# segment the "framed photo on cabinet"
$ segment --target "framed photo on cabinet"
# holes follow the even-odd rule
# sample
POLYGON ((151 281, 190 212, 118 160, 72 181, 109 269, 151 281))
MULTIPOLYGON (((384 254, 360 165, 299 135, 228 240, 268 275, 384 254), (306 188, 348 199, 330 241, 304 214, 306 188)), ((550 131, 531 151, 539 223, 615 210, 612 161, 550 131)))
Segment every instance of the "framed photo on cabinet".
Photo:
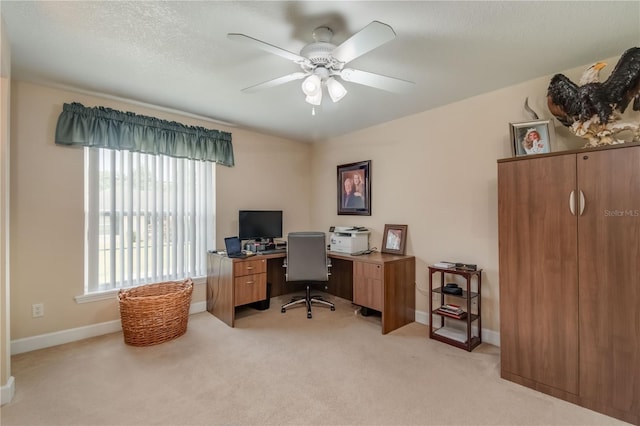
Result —
POLYGON ((515 123, 510 123, 510 134, 514 156, 521 156, 551 152, 551 141, 554 136, 554 128, 551 120, 538 120, 534 121, 515 123))
POLYGON ((371 160, 341 165, 337 166, 337 215, 371 215, 371 160))

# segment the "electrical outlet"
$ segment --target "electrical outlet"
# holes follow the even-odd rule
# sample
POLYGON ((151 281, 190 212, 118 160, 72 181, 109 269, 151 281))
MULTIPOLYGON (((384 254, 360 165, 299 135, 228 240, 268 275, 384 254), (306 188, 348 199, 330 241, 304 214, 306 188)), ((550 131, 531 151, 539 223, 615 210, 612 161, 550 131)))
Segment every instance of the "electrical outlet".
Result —
POLYGON ((37 303, 39 304, 33 304, 32 307, 32 317, 34 318, 43 317, 44 315, 44 305, 41 303, 37 303))

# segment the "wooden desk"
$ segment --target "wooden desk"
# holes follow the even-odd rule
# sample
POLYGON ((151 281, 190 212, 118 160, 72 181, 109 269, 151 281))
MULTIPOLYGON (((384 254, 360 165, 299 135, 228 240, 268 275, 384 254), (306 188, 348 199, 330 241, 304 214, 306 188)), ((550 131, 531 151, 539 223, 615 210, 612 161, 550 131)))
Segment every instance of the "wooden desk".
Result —
MULTIPOLYGON (((330 294, 352 301, 357 305, 380 311, 382 315, 382 334, 387 333, 415 321, 415 257, 376 253, 360 256, 329 252, 332 263, 331 272, 327 286, 330 294)), ((207 289, 207 310, 228 325, 234 327, 235 307, 266 299, 267 282, 271 284, 271 297, 277 296, 299 290, 299 286, 286 282, 283 264, 285 253, 258 255, 243 259, 233 259, 214 253, 208 253, 207 289)))

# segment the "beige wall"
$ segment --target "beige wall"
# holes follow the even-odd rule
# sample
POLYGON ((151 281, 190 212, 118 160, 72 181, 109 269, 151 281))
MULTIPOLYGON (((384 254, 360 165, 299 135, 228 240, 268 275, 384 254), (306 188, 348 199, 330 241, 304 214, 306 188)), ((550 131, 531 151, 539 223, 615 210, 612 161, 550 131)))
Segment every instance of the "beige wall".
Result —
MULTIPOLYGON (((236 163, 234 168, 217 166, 217 221, 216 240, 221 248, 224 236, 237 234, 237 210, 241 208, 275 208, 284 210, 285 230, 307 228, 310 220, 310 177, 307 172, 311 163, 311 146, 243 130, 229 128, 209 122, 113 100, 15 81, 12 87, 11 202, 11 288, 11 340, 19 339, 119 319, 117 299, 78 304, 73 297, 83 294, 83 149, 55 146, 54 141, 55 126, 64 103, 79 102, 87 106, 99 105, 175 121, 232 132, 236 163), (44 303, 45 317, 31 318, 32 303, 44 303)), ((193 303, 205 301, 205 286, 196 286, 193 303)))
MULTIPOLYGON (((217 167, 217 242, 237 231, 237 210, 243 208, 284 209, 284 232, 306 229, 327 230, 330 225, 364 225, 372 230, 370 245, 380 247, 384 223, 409 224, 407 252, 417 257, 417 307, 419 316, 427 311, 427 265, 440 260, 456 260, 478 264, 483 270, 483 329, 499 332, 496 159, 511 156, 508 123, 530 120, 523 108, 524 98, 544 118, 549 118, 545 96, 550 75, 528 82, 312 145, 222 126, 117 101, 14 81, 12 88, 11 217, 12 282, 11 313, 11 340, 119 319, 116 300, 77 304, 74 299, 83 289, 82 151, 54 146, 53 139, 55 124, 64 102, 78 101, 88 106, 101 105, 232 132, 237 166, 233 168, 217 167), (336 216, 336 165, 372 159, 372 216, 336 216), (31 319, 32 303, 45 303, 45 318, 31 319)), ((557 135, 553 150, 578 148, 584 143, 556 125, 557 135)), ((565 72, 576 82, 584 66, 565 72)), ((202 285, 194 294, 194 302, 205 300, 202 285)))
MULTIPOLYGON (((408 224, 407 253, 417 256, 416 309, 424 314, 428 311, 428 265, 438 261, 457 261, 476 264, 484 270, 482 288, 482 327, 499 333, 498 240, 497 229, 497 159, 512 156, 509 132, 509 122, 531 121, 523 107, 525 98, 529 97, 529 104, 543 120, 551 117, 546 105, 546 91, 551 75, 521 84, 349 134, 314 146, 313 159, 313 225, 324 230, 330 225, 363 225, 373 230, 369 244, 380 248, 385 224, 408 224), (336 216, 336 165, 372 159, 372 216, 336 216)), ((557 131, 558 137, 553 145, 553 151, 578 148, 585 144, 562 128, 557 131)), ((565 73, 576 82, 584 66, 565 73)), ((615 65, 616 58, 609 61, 615 65)))

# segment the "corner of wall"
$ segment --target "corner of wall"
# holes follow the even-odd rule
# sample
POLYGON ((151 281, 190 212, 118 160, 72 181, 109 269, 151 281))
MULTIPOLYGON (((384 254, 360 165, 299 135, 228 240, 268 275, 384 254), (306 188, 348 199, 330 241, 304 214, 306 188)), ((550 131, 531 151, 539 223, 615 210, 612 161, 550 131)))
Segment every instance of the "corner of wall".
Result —
POLYGON ((7 384, 0 387, 0 405, 4 405, 12 400, 15 393, 15 381, 13 376, 10 376, 7 384))
POLYGON ((10 85, 11 81, 10 74, 11 54, 9 41, 5 29, 5 21, 0 13, 0 130, 0 236, 0 269, 1 273, 0 278, 0 315, 0 359, 2 363, 0 369, 1 403, 5 404, 13 399, 14 391, 14 379, 11 375, 10 336, 10 306, 9 249, 10 245, 9 228, 9 208, 10 152, 10 85))

